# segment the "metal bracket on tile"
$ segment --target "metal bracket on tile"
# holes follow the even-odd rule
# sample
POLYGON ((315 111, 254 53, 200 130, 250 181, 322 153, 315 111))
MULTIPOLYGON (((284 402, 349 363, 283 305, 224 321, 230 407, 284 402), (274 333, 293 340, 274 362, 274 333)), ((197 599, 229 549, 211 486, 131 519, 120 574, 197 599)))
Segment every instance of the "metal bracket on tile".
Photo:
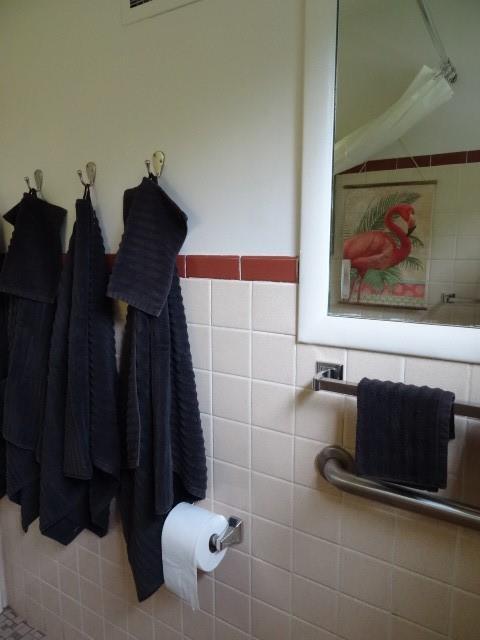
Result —
POLYGON ((321 380, 326 378, 330 379, 339 380, 343 380, 343 364, 320 362, 316 362, 316 373, 312 381, 312 387, 315 392, 321 390, 321 380))
POLYGON ((234 516, 228 517, 228 525, 224 532, 220 534, 215 534, 210 537, 209 547, 212 553, 221 551, 231 546, 239 544, 243 541, 243 529, 244 525, 243 520, 234 516))

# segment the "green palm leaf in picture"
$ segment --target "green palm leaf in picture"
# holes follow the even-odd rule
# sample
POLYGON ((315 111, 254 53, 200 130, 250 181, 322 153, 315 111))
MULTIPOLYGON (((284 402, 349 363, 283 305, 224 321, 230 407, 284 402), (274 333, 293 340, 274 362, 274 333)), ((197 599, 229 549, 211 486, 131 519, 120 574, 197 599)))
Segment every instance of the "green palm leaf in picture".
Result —
MULTIPOLYGON (((416 236, 412 234, 409 236, 412 246, 412 248, 423 248, 424 244, 422 240, 416 236)), ((393 233, 385 231, 384 233, 386 233, 397 245, 398 243, 398 239, 393 233)))
POLYGON ((411 234, 409 237, 413 248, 424 248, 425 246, 424 242, 419 238, 415 235, 411 234))
POLYGON ((412 270, 419 271, 424 269, 424 265, 422 261, 417 258, 413 256, 408 256, 404 261, 400 263, 400 266, 404 266, 404 267, 412 270))
POLYGON ((384 229, 384 219, 387 211, 397 204, 411 204, 419 198, 421 194, 414 192, 395 192, 387 195, 381 198, 369 207, 363 216, 354 232, 356 234, 374 230, 380 230, 384 229))
POLYGON ((392 267, 382 270, 371 269, 367 271, 363 279, 363 284, 369 285, 373 289, 377 291, 382 291, 387 286, 391 286, 400 282, 401 282, 401 275, 400 270, 396 267, 392 267))

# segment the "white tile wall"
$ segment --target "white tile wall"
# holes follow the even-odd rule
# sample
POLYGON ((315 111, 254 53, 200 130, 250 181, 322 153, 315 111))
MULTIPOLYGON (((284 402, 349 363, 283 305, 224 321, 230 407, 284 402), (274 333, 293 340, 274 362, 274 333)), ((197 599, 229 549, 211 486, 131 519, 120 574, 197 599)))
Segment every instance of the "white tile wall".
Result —
POLYGON ((212 289, 212 324, 215 326, 242 329, 251 329, 251 310, 252 282, 214 280, 211 285, 212 289))
MULTIPOLYGON (((101 540, 86 532, 66 548, 41 537, 35 524, 26 536, 20 530, 17 507, 3 500, 0 513, 10 603, 31 622, 47 632, 49 640, 476 640, 480 639, 480 534, 339 493, 322 479, 314 468, 314 457, 326 443, 340 443, 352 449, 355 443, 355 400, 328 393, 313 393, 308 389, 316 360, 340 362, 346 367, 346 379, 357 380, 366 375, 425 384, 438 384, 453 389, 459 398, 480 402, 480 366, 294 344, 296 285, 215 281, 192 279, 183 283, 210 473, 209 495, 204 505, 226 515, 237 514, 245 520, 245 541, 229 553, 214 575, 200 577, 201 610, 195 613, 163 589, 141 605, 136 601, 120 527, 115 515, 109 535, 101 540)), ((459 437, 452 448, 451 483, 453 492, 462 499, 480 503, 480 425, 464 421, 458 424, 459 437)))
POLYGON ((296 330, 296 287, 285 283, 267 283, 255 282, 253 285, 253 306, 252 327, 254 331, 263 331, 284 334, 294 335, 296 330))

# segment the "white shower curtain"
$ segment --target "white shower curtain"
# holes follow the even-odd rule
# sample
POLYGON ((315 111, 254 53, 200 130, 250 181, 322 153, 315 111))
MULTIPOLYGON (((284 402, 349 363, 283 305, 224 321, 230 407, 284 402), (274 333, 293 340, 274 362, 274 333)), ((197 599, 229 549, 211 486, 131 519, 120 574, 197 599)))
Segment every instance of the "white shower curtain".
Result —
POLYGON ((410 129, 438 107, 449 100, 453 95, 453 89, 440 71, 424 66, 404 93, 397 101, 382 114, 343 138, 335 144, 334 153, 334 174, 339 173, 366 161, 382 150, 398 140, 410 129))

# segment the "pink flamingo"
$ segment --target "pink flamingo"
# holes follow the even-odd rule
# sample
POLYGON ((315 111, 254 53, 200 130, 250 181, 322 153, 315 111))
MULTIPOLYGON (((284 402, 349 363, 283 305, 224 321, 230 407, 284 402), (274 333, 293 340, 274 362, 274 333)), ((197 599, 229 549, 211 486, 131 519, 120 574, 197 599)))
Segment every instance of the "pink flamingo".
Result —
POLYGON ((415 228, 414 208, 407 204, 399 204, 390 208, 385 215, 384 220, 385 227, 399 240, 398 244, 393 237, 384 231, 375 230, 357 234, 344 242, 343 258, 351 260, 351 267, 357 269, 358 275, 351 289, 350 296, 358 282, 357 301, 359 303, 362 280, 369 269, 383 270, 398 264, 404 260, 411 253, 412 245, 409 237, 415 228), (393 221, 395 216, 400 216, 407 224, 407 234, 393 221))

